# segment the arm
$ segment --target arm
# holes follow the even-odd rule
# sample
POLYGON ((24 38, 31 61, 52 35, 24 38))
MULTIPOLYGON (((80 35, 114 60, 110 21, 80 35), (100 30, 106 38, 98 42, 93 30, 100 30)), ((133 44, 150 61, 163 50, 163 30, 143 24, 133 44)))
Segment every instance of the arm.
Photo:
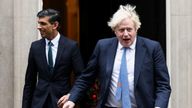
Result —
MULTIPOLYGON (((71 67, 73 73, 72 74, 72 82, 70 82, 72 86, 74 82, 79 76, 80 76, 84 68, 84 65, 83 60, 81 55, 80 50, 78 46, 77 42, 73 41, 65 41, 69 43, 65 43, 68 44, 69 44, 68 51, 68 55, 69 55, 68 57, 71 63, 70 66, 71 64, 70 68, 71 67)), ((60 97, 60 98, 57 103, 57 106, 60 108, 61 108, 66 101, 68 101, 69 95, 70 94, 65 94, 64 96, 60 97)))
POLYGON ((95 77, 94 78, 95 74, 94 76, 94 70, 91 69, 94 69, 90 67, 92 67, 90 64, 91 61, 90 61, 87 68, 84 70, 80 77, 76 80, 74 85, 69 94, 62 96, 59 100, 57 104, 59 108, 62 108, 63 105, 63 108, 72 108, 76 105, 75 104, 79 99, 81 97, 85 94, 86 91, 89 87, 94 81, 95 77))
POLYGON ((37 73, 35 69, 36 69, 33 57, 32 50, 32 46, 30 49, 28 60, 28 64, 26 73, 25 78, 25 83, 23 91, 23 97, 22 104, 22 108, 31 108, 31 104, 34 90, 36 85, 37 77, 37 73))
POLYGON ((71 96, 70 94, 69 101, 71 101, 75 103, 79 100, 78 99, 82 97, 86 92, 86 89, 87 91, 89 87, 94 83, 96 76, 98 67, 97 66, 98 61, 99 49, 99 44, 97 44, 91 57, 89 61, 87 66, 82 73, 82 75, 76 80, 74 85, 70 92, 71 96))
POLYGON ((171 91, 169 75, 164 56, 163 51, 159 43, 155 48, 154 52, 153 53, 154 66, 155 70, 154 69, 155 73, 155 82, 156 88, 155 95, 156 93, 155 107, 166 108, 167 108, 170 95, 171 91))

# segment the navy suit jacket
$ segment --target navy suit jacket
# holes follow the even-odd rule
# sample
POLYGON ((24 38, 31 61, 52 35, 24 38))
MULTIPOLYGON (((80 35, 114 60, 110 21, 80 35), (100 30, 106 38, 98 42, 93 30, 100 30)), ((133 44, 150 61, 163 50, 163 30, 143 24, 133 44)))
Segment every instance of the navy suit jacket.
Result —
MULTIPOLYGON (((148 39, 137 36, 136 48, 135 57, 135 61, 134 84, 134 88, 136 101, 138 108, 153 108, 157 106, 161 108, 167 108, 170 95, 171 91, 168 71, 166 64, 166 63, 162 49, 159 43, 148 39)), ((97 108, 104 108, 109 92, 109 88, 111 81, 111 77, 113 69, 114 61, 118 44, 118 41, 116 37, 112 38, 99 40, 91 57, 87 67, 83 72, 83 73, 76 82, 74 86, 70 92, 71 94, 69 100, 75 102, 82 96, 81 92, 83 93, 93 83, 95 78, 98 77, 99 85, 100 88, 98 101, 97 106, 97 108)))
POLYGON ((69 92, 70 88, 70 75, 72 71, 72 69, 77 77, 81 74, 82 70, 84 67, 83 61, 81 57, 80 51, 76 42, 69 39, 61 35, 59 42, 58 47, 55 64, 52 74, 49 70, 49 67, 47 62, 45 50, 46 43, 44 38, 39 40, 32 43, 31 46, 29 54, 28 63, 25 79, 25 83, 23 93, 23 97, 22 108, 42 108, 48 96, 51 97, 52 103, 55 106, 52 108, 57 108, 57 102, 59 98, 69 92))

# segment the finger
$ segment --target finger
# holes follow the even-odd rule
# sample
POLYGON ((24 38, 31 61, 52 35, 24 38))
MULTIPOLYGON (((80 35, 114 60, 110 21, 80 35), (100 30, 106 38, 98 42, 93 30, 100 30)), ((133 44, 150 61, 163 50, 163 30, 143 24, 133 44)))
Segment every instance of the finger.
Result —
POLYGON ((62 96, 58 101, 57 104, 60 104, 62 102, 63 98, 62 96))
POLYGON ((62 101, 61 101, 57 103, 58 107, 62 107, 64 103, 63 99, 62 101))
POLYGON ((62 108, 63 104, 64 103, 61 103, 57 106, 60 108, 62 108))
POLYGON ((60 105, 58 104, 63 104, 67 101, 66 100, 65 96, 64 96, 60 98, 57 104, 60 105))
POLYGON ((63 100, 64 104, 68 99, 66 98, 64 98, 63 100))

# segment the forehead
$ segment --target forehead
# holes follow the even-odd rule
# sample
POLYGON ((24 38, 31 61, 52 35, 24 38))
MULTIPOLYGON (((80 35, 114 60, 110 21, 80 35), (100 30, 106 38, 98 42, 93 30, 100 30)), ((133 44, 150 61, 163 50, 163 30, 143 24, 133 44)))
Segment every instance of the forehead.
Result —
POLYGON ((131 18, 125 18, 127 19, 123 19, 117 26, 117 28, 128 27, 134 27, 135 25, 133 21, 134 20, 129 19, 131 18))

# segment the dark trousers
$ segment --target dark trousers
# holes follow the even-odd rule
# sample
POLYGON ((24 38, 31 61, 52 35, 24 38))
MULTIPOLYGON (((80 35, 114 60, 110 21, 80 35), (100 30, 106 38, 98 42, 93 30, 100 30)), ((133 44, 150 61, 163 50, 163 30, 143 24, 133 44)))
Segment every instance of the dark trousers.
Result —
POLYGON ((54 108, 53 105, 51 98, 51 97, 52 96, 48 95, 46 100, 43 106, 43 108, 54 108))

